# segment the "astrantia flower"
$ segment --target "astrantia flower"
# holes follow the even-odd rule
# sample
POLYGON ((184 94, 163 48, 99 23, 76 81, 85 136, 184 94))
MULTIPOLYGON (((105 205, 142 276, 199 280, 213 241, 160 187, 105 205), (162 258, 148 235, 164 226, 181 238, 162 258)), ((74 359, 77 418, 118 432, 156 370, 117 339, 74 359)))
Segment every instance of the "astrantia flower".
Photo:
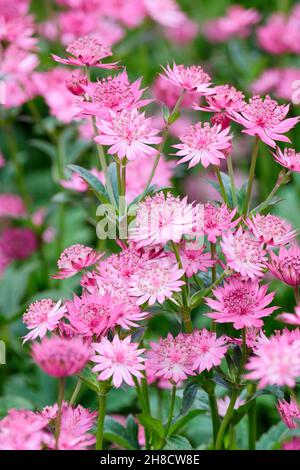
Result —
POLYGON ((57 264, 60 271, 53 277, 57 279, 63 279, 68 278, 73 276, 82 270, 96 263, 103 255, 102 253, 98 253, 91 248, 80 244, 75 244, 65 249, 61 254, 57 264))
POLYGON ((250 357, 249 361, 246 365, 246 369, 250 371, 246 376, 247 380, 259 380, 259 388, 263 388, 269 385, 273 385, 294 387, 296 379, 300 374, 300 339, 291 340, 290 335, 285 332, 272 336, 268 339, 263 340, 256 346, 254 355, 250 357))
POLYGON ((203 329, 194 331, 191 335, 191 339, 193 362, 193 369, 200 373, 205 370, 209 371, 212 367, 220 365, 221 362, 228 348, 226 344, 226 340, 225 335, 217 338, 216 333, 203 329))
POLYGON ((291 451, 299 451, 300 449, 300 438, 295 437, 290 440, 282 444, 282 450, 291 451))
POLYGON ((10 409, 7 416, 0 420, 0 450, 41 450, 46 437, 46 429, 49 420, 47 418, 28 410, 24 410, 10 409))
POLYGON ((185 283, 181 279, 184 273, 184 270, 178 268, 177 263, 172 267, 167 260, 165 261, 160 260, 156 261, 153 261, 146 264, 144 269, 139 270, 136 274, 131 276, 129 294, 137 298, 137 305, 141 305, 146 302, 148 302, 150 306, 157 302, 161 304, 167 299, 171 298, 174 292, 180 292, 181 286, 185 283))
POLYGON ((270 253, 271 257, 271 261, 268 266, 273 275, 285 283, 291 286, 295 287, 300 285, 300 249, 297 245, 293 245, 293 246, 289 248, 281 247, 277 256, 274 252, 270 253))
POLYGON ((213 319, 218 323, 233 323, 234 329, 240 329, 244 327, 257 327, 259 328, 263 326, 263 322, 261 318, 269 315, 278 307, 267 307, 272 301, 275 295, 274 292, 267 294, 268 285, 260 286, 258 282, 250 280, 244 282, 241 280, 233 278, 229 282, 225 282, 223 287, 218 287, 213 290, 213 294, 217 299, 206 298, 206 304, 214 311, 206 315, 213 319))
POLYGON ((284 245, 292 241, 297 235, 297 231, 292 229, 292 227, 289 223, 282 219, 276 216, 269 214, 265 216, 258 214, 257 215, 247 218, 245 222, 248 227, 253 234, 257 239, 265 244, 273 246, 277 246, 284 245))
POLYGON ((175 0, 143 0, 148 14, 156 21, 163 26, 173 28, 181 25, 185 20, 186 16, 179 8, 175 0))
POLYGON ((283 313, 277 316, 276 319, 285 323, 297 326, 300 326, 300 306, 296 306, 295 309, 295 314, 289 313, 283 313))
POLYGON ((0 249, 5 255, 8 259, 13 260, 21 260, 25 259, 29 257, 36 251, 38 247, 38 243, 37 238, 35 234, 32 230, 28 228, 18 227, 8 227, 2 232, 0 239, 0 249))
POLYGON ((66 301, 66 305, 68 310, 68 317, 71 326, 78 334, 89 337, 102 335, 107 333, 108 330, 115 327, 118 323, 119 318, 122 314, 122 305, 115 304, 111 295, 107 293, 103 295, 100 295, 95 292, 92 294, 84 293, 81 298, 75 295, 73 301, 66 301))
POLYGON ((216 206, 210 203, 204 204, 204 234, 207 235, 208 241, 212 243, 217 243, 217 237, 224 235, 224 233, 233 228, 237 225, 240 219, 233 220, 236 213, 236 209, 230 210, 225 203, 219 206, 216 206))
POLYGON ((42 338, 46 335, 47 331, 52 331, 57 328, 59 322, 66 312, 66 309, 64 305, 61 305, 61 299, 56 304, 50 299, 42 299, 44 300, 37 301, 31 304, 23 316, 23 321, 29 330, 31 330, 24 338, 24 342, 29 340, 33 340, 37 338, 42 338))
POLYGON ((163 192, 158 192, 152 197, 148 196, 138 205, 135 223, 135 227, 130 229, 130 238, 136 242, 138 248, 153 245, 164 244, 172 240, 178 244, 184 235, 193 234, 196 224, 196 209, 194 205, 187 203, 187 198, 181 199, 169 193, 165 196, 163 192))
POLYGON ((92 66, 107 69, 111 69, 116 68, 116 63, 103 64, 101 60, 112 55, 111 47, 101 44, 96 38, 86 36, 78 39, 71 43, 66 50, 70 55, 66 60, 56 55, 52 54, 53 59, 57 62, 64 64, 78 66, 92 66))
POLYGON ((294 149, 290 148, 285 148, 283 152, 281 150, 278 146, 275 154, 274 152, 273 154, 275 161, 281 165, 289 170, 294 171, 300 173, 300 152, 296 152, 294 149))
POLYGON ((282 420, 286 425, 287 427, 291 429, 295 429, 299 426, 300 416, 300 410, 299 406, 296 401, 292 398, 291 397, 290 402, 288 402, 284 399, 282 400, 278 400, 277 409, 282 420))
POLYGON ((189 341, 189 336, 181 333, 176 337, 174 337, 169 333, 166 339, 160 338, 159 343, 152 342, 150 343, 151 349, 147 352, 146 367, 147 371, 149 370, 150 374, 157 378, 162 378, 177 383, 187 378, 188 376, 195 375, 193 371, 193 358, 191 353, 192 351, 189 341))
POLYGON ((228 151, 231 147, 231 141, 230 128, 222 129, 221 125, 211 125, 208 123, 202 123, 200 122, 188 128, 186 132, 180 137, 181 144, 172 145, 175 148, 180 150, 174 155, 182 157, 178 162, 178 164, 190 161, 189 162, 189 168, 193 167, 200 162, 205 168, 211 164, 219 166, 220 164, 220 159, 225 159, 227 155, 228 151))
POLYGON ((205 73, 201 66, 194 66, 186 67, 183 65, 177 65, 173 62, 173 69, 169 64, 165 67, 162 67, 166 75, 162 74, 160 75, 170 82, 183 90, 192 91, 197 91, 201 95, 211 94, 213 89, 209 88, 211 84, 211 79, 209 75, 205 73))
MULTIPOLYGON (((224 417, 227 411, 230 402, 230 398, 227 394, 224 398, 218 398, 217 400, 217 404, 218 412, 219 416, 224 417)), ((239 408, 243 405, 245 404, 245 400, 240 397, 238 397, 235 403, 234 408, 235 410, 239 408)))
POLYGON ((222 250, 224 254, 229 267, 242 275, 253 279, 262 276, 263 271, 266 267, 266 260, 267 262, 266 252, 263 248, 263 244, 257 240, 248 232, 242 230, 242 228, 240 228, 234 233, 229 232, 223 235, 221 243, 222 250))
POLYGON ((110 146, 108 153, 113 155, 116 154, 121 159, 126 158, 129 160, 134 160, 137 158, 142 158, 148 155, 152 156, 157 154, 158 150, 150 146, 152 144, 159 144, 162 138, 156 135, 161 131, 157 129, 152 128, 151 118, 146 118, 144 113, 140 113, 135 109, 130 110, 124 110, 119 113, 115 113, 111 112, 111 117, 110 121, 100 119, 96 122, 99 133, 95 140, 98 144, 110 146))
POLYGON ((5 217, 10 218, 23 218, 26 214, 26 210, 22 199, 17 195, 10 193, 2 193, 0 196, 0 219, 5 217))
POLYGON ((133 377, 142 378, 143 376, 141 371, 145 369, 144 362, 144 358, 140 356, 144 353, 144 349, 138 349, 138 343, 131 343, 131 337, 129 336, 122 340, 116 334, 111 343, 107 338, 103 337, 99 343, 93 343, 93 347, 97 355, 92 356, 91 360, 97 364, 92 370, 94 372, 100 372, 97 380, 107 380, 111 377, 113 383, 116 388, 120 387, 123 381, 129 385, 134 386, 133 377))
POLYGON ((81 338, 75 338, 70 339, 62 337, 54 336, 50 338, 44 337, 40 343, 35 342, 32 346, 32 355, 34 360, 48 375, 56 377, 64 377, 74 375, 81 371, 89 359, 91 353, 89 345, 83 342, 81 338))
POLYGON ((285 119, 289 109, 289 105, 279 105, 278 102, 272 99, 267 95, 264 99, 259 96, 255 96, 249 100, 249 103, 244 106, 243 110, 239 113, 235 111, 231 111, 231 115, 234 120, 246 128, 242 132, 250 135, 257 136, 268 145, 274 148, 276 145, 276 141, 290 142, 289 138, 283 135, 296 125, 299 121, 299 117, 285 119))
POLYGON ((66 79, 66 86, 67 90, 71 92, 73 95, 78 96, 83 96, 85 92, 85 88, 88 84, 87 80, 87 76, 84 74, 79 73, 75 74, 72 74, 71 78, 66 79))
MULTIPOLYGON (((205 254, 205 245, 203 245, 199 248, 193 248, 191 243, 189 244, 185 243, 180 247, 179 251, 183 269, 187 277, 189 278, 201 271, 207 272, 207 268, 211 268, 215 264, 215 260, 211 260, 211 254, 207 252, 205 254)), ((170 257, 175 261, 175 255, 172 253, 170 253, 170 257)))

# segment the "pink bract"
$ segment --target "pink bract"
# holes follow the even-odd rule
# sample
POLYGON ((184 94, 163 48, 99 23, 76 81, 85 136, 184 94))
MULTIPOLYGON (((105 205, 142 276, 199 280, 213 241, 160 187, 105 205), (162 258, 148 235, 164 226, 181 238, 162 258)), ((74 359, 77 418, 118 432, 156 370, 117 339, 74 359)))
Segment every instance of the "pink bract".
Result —
POLYGON ((51 331, 55 330, 58 326, 60 321, 65 314, 66 313, 66 309, 64 305, 61 305, 61 299, 56 304, 50 299, 42 299, 44 300, 37 301, 31 304, 23 316, 23 321, 28 329, 31 330, 24 338, 24 342, 38 338, 42 338, 46 335, 47 331, 51 331))

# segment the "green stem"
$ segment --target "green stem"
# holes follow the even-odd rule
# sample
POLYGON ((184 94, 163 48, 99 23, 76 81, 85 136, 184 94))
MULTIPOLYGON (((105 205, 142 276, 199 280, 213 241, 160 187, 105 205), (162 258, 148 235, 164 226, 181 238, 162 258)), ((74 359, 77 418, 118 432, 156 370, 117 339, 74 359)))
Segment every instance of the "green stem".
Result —
POLYGON ((243 211, 245 215, 248 215, 250 204, 252 191, 253 183, 255 175, 256 163, 258 154, 259 144, 259 137, 255 138, 251 160, 249 175, 248 182, 246 197, 244 207, 244 211, 243 211))
POLYGON ((79 377, 75 387, 69 402, 69 405, 72 406, 74 405, 76 401, 81 388, 82 382, 80 378, 79 377))
POLYGON ((232 199, 234 207, 237 207, 238 203, 237 200, 235 183, 233 166, 232 161, 232 157, 230 153, 227 158, 227 164, 228 172, 230 179, 231 191, 232 195, 232 199))
POLYGON ((98 397, 98 419, 97 423, 96 440, 96 450, 102 450, 103 446, 104 423, 104 422, 106 411, 106 395, 107 393, 105 389, 104 389, 99 392, 98 397))
POLYGON ((225 188, 222 178, 220 170, 218 166, 216 166, 214 167, 215 171, 219 184, 222 197, 224 201, 228 206, 229 204, 229 203, 225 188))
POLYGON ((284 182, 291 174, 291 171, 287 171, 284 175, 285 176, 279 176, 273 188, 265 200, 251 211, 251 213, 257 212, 261 212, 267 207, 269 203, 273 198, 284 182))
POLYGON ((215 450, 221 450, 222 448, 223 441, 224 435, 225 432, 232 415, 237 398, 238 398, 239 392, 237 389, 233 389, 229 405, 227 410, 220 427, 217 437, 216 441, 215 450))
MULTIPOLYGON (((185 283, 182 287, 182 310, 181 310, 184 328, 187 333, 191 333, 193 331, 193 327, 191 319, 191 310, 189 304, 188 298, 187 281, 185 274, 182 279, 185 283)), ((173 241, 171 241, 171 245, 177 261, 179 269, 183 269, 183 267, 178 247, 173 241)))
POLYGON ((61 423, 62 407, 64 398, 65 386, 65 378, 63 377, 59 379, 58 400, 58 409, 56 418, 55 431, 55 447, 57 450, 58 446, 59 437, 60 433, 61 423))
POLYGON ((299 306, 300 300, 299 291, 299 287, 297 286, 295 286, 294 289, 294 294, 297 306, 298 304, 299 306))
POLYGON ((171 402, 169 412, 167 423, 165 429, 165 434, 164 432, 165 437, 167 437, 169 432, 173 417, 174 413, 175 403, 176 397, 176 393, 177 387, 175 383, 172 388, 171 402))
MULTIPOLYGON (((139 383, 136 377, 133 377, 133 379, 135 386, 136 391, 140 406, 143 414, 151 416, 150 411, 150 407, 147 406, 147 397, 144 397, 139 383)), ((148 430, 146 426, 144 426, 145 434, 146 445, 146 449, 150 449, 150 438, 148 430)))
MULTIPOLYGON (((248 412, 248 444, 249 450, 255 450, 256 444, 256 429, 257 425, 256 406, 256 401, 257 400, 253 399, 249 409, 248 412)), ((249 387, 249 397, 248 399, 252 397, 256 390, 256 386, 255 384, 251 384, 247 387, 249 387)))
POLYGON ((242 331, 242 365, 244 366, 247 360, 248 351, 247 350, 246 333, 246 327, 244 327, 242 331))
POLYGON ((210 393, 209 395, 208 393, 210 408, 212 421, 213 435, 214 445, 216 441, 220 425, 220 421, 218 411, 217 402, 216 398, 215 393, 210 393))

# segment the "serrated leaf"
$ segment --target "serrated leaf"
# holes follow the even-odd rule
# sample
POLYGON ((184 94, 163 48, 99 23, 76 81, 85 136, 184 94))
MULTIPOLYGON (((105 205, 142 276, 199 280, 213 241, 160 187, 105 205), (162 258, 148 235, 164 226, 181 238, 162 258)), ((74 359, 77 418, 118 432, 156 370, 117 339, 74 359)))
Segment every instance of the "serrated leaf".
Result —
POLYGON ((118 422, 112 418, 106 415, 104 423, 104 439, 109 441, 115 443, 123 449, 130 450, 136 450, 139 448, 134 446, 130 440, 125 428, 118 422))
POLYGON ((164 438, 164 428, 161 422, 157 419, 145 414, 142 413, 137 416, 139 421, 142 425, 161 438, 164 438))
POLYGON ((78 174, 83 179, 87 182, 89 186, 95 194, 100 201, 105 204, 109 202, 109 198, 106 189, 99 179, 88 170, 82 167, 75 165, 68 165, 68 168, 72 171, 78 174))
POLYGON ((164 450, 191 450, 193 449, 188 439, 182 436, 175 435, 166 439, 166 443, 164 447, 164 450))
POLYGON ((199 384, 195 383, 189 383, 185 388, 183 394, 182 403, 180 413, 180 415, 185 415, 190 409, 195 401, 199 388, 199 384))
POLYGON ((286 437, 287 433, 287 428, 283 422, 279 422, 279 423, 271 427, 267 432, 263 434, 257 442, 256 445, 256 449, 259 450, 271 450, 286 437))
POLYGON ((134 448, 139 448, 138 437, 138 425, 132 415, 129 415, 126 422, 126 433, 131 444, 132 444, 134 448))

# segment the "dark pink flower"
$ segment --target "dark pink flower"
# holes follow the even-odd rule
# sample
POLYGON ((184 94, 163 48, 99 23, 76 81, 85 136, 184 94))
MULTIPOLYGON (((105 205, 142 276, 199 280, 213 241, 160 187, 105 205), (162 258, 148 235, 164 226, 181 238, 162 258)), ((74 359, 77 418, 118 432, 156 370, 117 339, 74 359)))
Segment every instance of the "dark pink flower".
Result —
POLYGON ((91 248, 80 244, 75 244, 65 249, 61 254, 59 259, 57 263, 59 270, 57 274, 52 278, 59 279, 65 279, 73 276, 84 269, 91 266, 97 262, 103 255, 102 253, 98 253, 91 248))

